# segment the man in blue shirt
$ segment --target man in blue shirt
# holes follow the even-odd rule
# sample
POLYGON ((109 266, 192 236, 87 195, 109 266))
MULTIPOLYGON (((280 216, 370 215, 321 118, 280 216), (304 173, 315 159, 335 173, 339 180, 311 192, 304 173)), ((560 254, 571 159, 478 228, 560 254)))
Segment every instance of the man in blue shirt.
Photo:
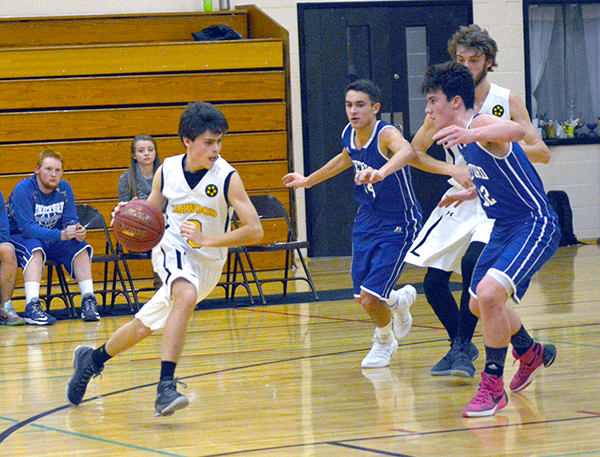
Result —
POLYGON ((63 168, 63 158, 57 151, 45 150, 39 156, 34 175, 19 182, 8 199, 7 206, 10 226, 11 242, 15 247, 18 263, 23 270, 26 301, 25 318, 26 324, 39 325, 53 325, 57 319, 42 310, 39 298, 40 283, 46 259, 50 259, 63 265, 72 277, 78 281, 82 298, 82 320, 87 321, 96 321, 100 319, 94 294, 91 266, 92 247, 85 241, 86 229, 78 222, 73 192, 69 183, 62 180, 63 168))

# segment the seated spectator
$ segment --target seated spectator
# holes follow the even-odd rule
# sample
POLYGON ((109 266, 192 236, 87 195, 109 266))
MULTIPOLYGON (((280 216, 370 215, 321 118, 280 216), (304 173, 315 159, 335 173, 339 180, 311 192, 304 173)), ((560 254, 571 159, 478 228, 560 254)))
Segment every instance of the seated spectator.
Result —
POLYGON ((160 161, 156 142, 152 136, 142 134, 135 137, 131 144, 131 167, 120 176, 118 188, 119 197, 119 201, 129 201, 136 197, 140 199, 146 200, 151 192, 153 178, 156 171, 160 165, 160 161))
POLYGON ((39 297, 40 285, 46 259, 50 259, 63 265, 74 279, 78 282, 82 298, 81 307, 81 316, 84 321, 96 321, 100 319, 94 294, 91 266, 92 247, 85 241, 86 229, 78 222, 73 192, 69 183, 62 180, 64 162, 61 154, 55 151, 45 150, 39 156, 34 175, 19 182, 9 197, 7 204, 11 241, 15 248, 19 266, 23 269, 25 293, 26 297, 25 322, 32 325, 53 325, 57 319, 42 310, 39 297))
POLYGON ((3 196, 0 191, 0 297, 1 301, 0 314, 0 325, 24 325, 24 319, 17 314, 14 309, 11 301, 15 285, 17 266, 17 261, 14 247, 10 242, 9 223, 3 196))
MULTIPOLYGON (((131 167, 120 176, 118 188, 119 197, 119 201, 129 201, 136 197, 143 200, 147 200, 152 188, 152 184, 154 175, 161 163, 159 158, 157 145, 155 140, 152 136, 140 134, 133 139, 131 145, 131 167)), ((162 284, 159 276, 154 271, 154 288, 159 289, 162 284)), ((150 251, 147 256, 150 257, 150 251)))

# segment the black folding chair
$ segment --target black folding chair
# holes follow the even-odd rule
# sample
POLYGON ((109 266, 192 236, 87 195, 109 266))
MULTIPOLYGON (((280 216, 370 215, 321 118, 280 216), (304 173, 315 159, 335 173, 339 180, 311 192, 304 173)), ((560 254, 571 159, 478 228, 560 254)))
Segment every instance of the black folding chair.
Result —
MULTIPOLYGON (((244 268, 240 255, 244 255, 250 269, 253 280, 257 287, 263 304, 267 304, 262 287, 263 284, 271 282, 281 282, 283 286, 283 296, 287 296, 287 286, 290 281, 304 281, 308 283, 312 291, 315 300, 318 300, 318 295, 308 268, 301 250, 309 247, 308 241, 298 241, 295 236, 292 225, 285 208, 281 202, 274 197, 269 195, 254 195, 250 197, 262 221, 273 219, 285 219, 288 229, 286 242, 276 242, 268 244, 252 245, 242 247, 237 255, 239 260, 234 263, 234 279, 238 266, 243 274, 245 274, 244 268), (250 253, 255 252, 276 252, 279 251, 285 251, 286 253, 283 277, 279 278, 259 279, 256 271, 250 257, 250 253), (291 268, 295 266, 294 261, 294 253, 300 261, 304 270, 305 276, 300 276, 290 277, 289 273, 291 268)), ((234 224, 237 225, 238 221, 234 217, 234 224)))

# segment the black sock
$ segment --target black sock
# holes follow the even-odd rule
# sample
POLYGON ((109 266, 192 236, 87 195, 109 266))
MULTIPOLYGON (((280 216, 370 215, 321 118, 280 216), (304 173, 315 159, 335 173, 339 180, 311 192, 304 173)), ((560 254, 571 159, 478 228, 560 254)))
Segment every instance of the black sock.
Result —
POLYGON ((452 273, 430 267, 427 270, 424 280, 424 289, 427 300, 438 318, 448 333, 451 340, 456 339, 459 322, 459 311, 458 306, 449 288, 449 281, 452 273))
POLYGON ((161 366, 160 381, 167 380, 173 380, 176 367, 177 364, 175 362, 167 361, 161 361, 161 366))
POLYGON ((460 316, 457 335, 465 341, 471 341, 479 319, 471 312, 469 306, 470 298, 469 288, 471 283, 473 271, 476 265, 478 258, 485 247, 485 243, 479 242, 471 242, 461 261, 462 283, 462 292, 460 304, 460 316))
POLYGON ((534 343, 533 339, 522 325, 518 332, 511 337, 511 343, 515 350, 518 356, 523 356, 531 348, 534 343))
POLYGON ((492 348, 485 345, 486 358, 485 373, 499 377, 503 376, 504 367, 508 348, 507 347, 499 348, 492 348))
POLYGON ((94 350, 92 354, 92 360, 94 364, 98 367, 102 367, 112 356, 107 353, 105 348, 106 344, 106 343, 100 347, 94 350))

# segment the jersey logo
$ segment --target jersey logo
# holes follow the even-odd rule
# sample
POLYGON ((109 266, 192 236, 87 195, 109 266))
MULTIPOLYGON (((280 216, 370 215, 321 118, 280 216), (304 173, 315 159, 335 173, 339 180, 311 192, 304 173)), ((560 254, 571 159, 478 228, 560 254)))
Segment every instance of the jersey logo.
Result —
POLYGON ((505 111, 502 105, 495 105, 492 109, 492 113, 493 115, 498 117, 502 117, 505 111))
POLYGON ((215 197, 218 193, 218 189, 217 189, 216 185, 212 184, 208 184, 205 190, 207 196, 211 197, 215 197))
MULTIPOLYGON (((190 222, 197 226, 198 230, 201 231, 202 231, 202 225, 200 221, 192 219, 191 219, 187 221, 190 222)), ((191 247, 196 248, 201 248, 201 246, 199 246, 188 240, 188 243, 191 247)))

